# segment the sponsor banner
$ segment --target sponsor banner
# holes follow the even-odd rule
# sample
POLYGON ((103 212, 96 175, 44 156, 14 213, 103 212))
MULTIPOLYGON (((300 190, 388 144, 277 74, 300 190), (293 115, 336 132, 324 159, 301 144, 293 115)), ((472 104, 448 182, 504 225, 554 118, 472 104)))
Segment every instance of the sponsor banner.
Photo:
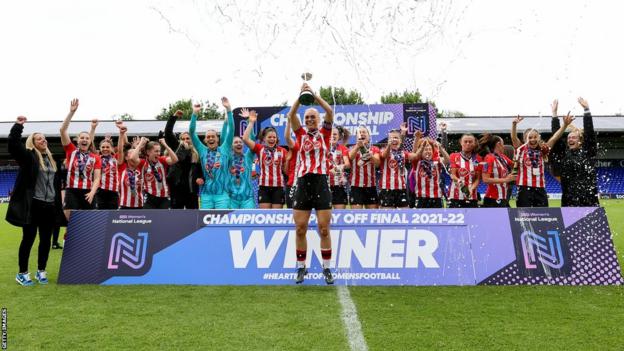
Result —
POLYGON ((620 167, 618 168, 624 167, 624 159, 601 159, 596 161, 596 167, 613 168, 615 168, 620 167))
POLYGON ((602 193, 601 195, 600 193, 600 198, 603 199, 624 199, 624 194, 616 194, 602 193))
MULTIPOLYGON (((394 129, 399 129, 402 123, 406 121, 408 128, 408 135, 412 136, 414 132, 419 131, 434 138, 437 137, 436 124, 436 110, 432 105, 425 103, 419 104, 383 104, 361 105, 338 105, 332 106, 334 110, 334 125, 346 127, 351 135, 348 144, 355 144, 355 132, 359 126, 367 126, 371 134, 372 143, 382 143, 386 141, 388 132, 394 129)), ((248 110, 255 110, 258 114, 258 121, 255 126, 256 136, 264 128, 270 127, 275 128, 279 137, 283 139, 284 132, 290 107, 282 106, 280 107, 249 107, 248 110)), ((248 122, 247 119, 239 116, 242 109, 238 108, 233 111, 235 122, 235 135, 242 136, 248 122)), ((301 122, 306 109, 314 107, 321 113, 321 119, 324 115, 323 109, 318 106, 302 106, 297 112, 301 122)))
MULTIPOLYGON (((330 264, 338 285, 441 285, 514 284, 623 284, 603 208, 545 209, 440 209, 387 211, 379 210, 336 210, 332 212, 331 232, 333 256, 330 264)), ((296 269, 295 246, 296 239, 292 210, 193 211, 189 210, 140 210, 136 211, 77 211, 72 214, 60 269, 59 284, 186 284, 209 285, 278 285, 293 284, 296 269)), ((323 284, 320 240, 316 227, 316 217, 312 213, 308 235, 308 255, 306 265, 310 269, 305 284, 323 284)))

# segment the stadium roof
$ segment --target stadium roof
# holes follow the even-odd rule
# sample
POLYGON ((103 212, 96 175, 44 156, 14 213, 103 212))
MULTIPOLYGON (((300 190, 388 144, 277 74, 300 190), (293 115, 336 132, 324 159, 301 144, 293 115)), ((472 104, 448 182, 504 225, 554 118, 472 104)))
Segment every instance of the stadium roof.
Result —
MULTIPOLYGON (((500 133, 509 133, 512 119, 516 116, 474 116, 476 117, 444 118, 439 120, 447 123, 449 134, 466 133, 473 133, 478 134, 483 132, 500 133)), ((130 135, 156 136, 165 126, 166 121, 150 120, 136 120, 134 121, 125 121, 130 135)), ((594 127, 597 132, 624 132, 624 119, 619 116, 594 116, 594 127)), ((50 137, 60 137, 59 129, 62 121, 35 121, 26 123, 24 136, 34 132, 41 132, 50 137)), ((527 118, 519 125, 518 132, 530 127, 536 128, 541 132, 550 132, 550 126, 551 118, 546 116, 541 117, 532 116, 527 118)), ((203 133, 209 128, 220 131, 224 120, 207 120, 197 122, 197 131, 203 133)), ((82 131, 90 131, 90 120, 72 121, 69 130, 70 135, 74 135, 82 131)), ((101 122, 95 135, 102 136, 109 134, 117 135, 118 131, 113 122, 101 122)), ((14 122, 0 122, 0 138, 7 138, 11 127, 14 122)), ((189 121, 178 121, 173 129, 176 133, 188 130, 189 121)), ((582 117, 577 116, 577 120, 573 123, 582 128, 582 117)))

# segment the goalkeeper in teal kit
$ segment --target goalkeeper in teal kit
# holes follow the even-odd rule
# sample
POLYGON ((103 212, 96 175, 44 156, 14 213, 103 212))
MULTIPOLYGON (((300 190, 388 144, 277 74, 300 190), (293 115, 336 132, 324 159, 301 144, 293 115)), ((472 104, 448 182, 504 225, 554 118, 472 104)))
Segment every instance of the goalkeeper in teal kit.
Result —
MULTIPOLYGON (((252 171, 254 167, 254 163, 255 153, 251 150, 243 151, 243 140, 239 137, 233 137, 232 152, 230 156, 230 162, 229 166, 230 174, 230 179, 228 191, 230 195, 230 209, 250 209, 257 208, 254 199, 255 195, 252 183, 252 171)), ((244 107, 239 115, 243 118, 249 118, 249 111, 244 107)), ((232 131, 235 127, 231 125, 227 127, 232 131)), ((253 131, 251 138, 256 139, 253 131)))
POLYGON ((196 127, 197 117, 201 110, 201 106, 197 105, 193 105, 193 112, 190 123, 189 130, 193 143, 199 154, 204 176, 204 182, 200 192, 200 209, 230 209, 230 197, 228 190, 230 187, 231 176, 229 167, 232 154, 232 146, 234 130, 234 122, 230 104, 227 98, 223 97, 222 102, 227 112, 227 120, 223 125, 221 132, 221 142, 219 146, 219 139, 215 130, 207 130, 205 136, 206 145, 203 144, 196 133, 196 127))

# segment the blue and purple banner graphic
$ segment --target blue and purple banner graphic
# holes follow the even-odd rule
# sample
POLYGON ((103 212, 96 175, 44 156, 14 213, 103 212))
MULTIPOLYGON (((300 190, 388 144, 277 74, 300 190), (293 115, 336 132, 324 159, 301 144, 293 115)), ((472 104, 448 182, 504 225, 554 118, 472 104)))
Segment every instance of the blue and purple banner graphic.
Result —
MULTIPOLYGON (((374 144, 386 142, 388 132, 393 129, 399 129, 402 123, 406 121, 408 128, 408 135, 412 136, 415 131, 419 131, 434 138, 437 138, 436 123, 436 111, 433 105, 425 103, 418 104, 382 104, 360 105, 338 105, 332 106, 334 110, 334 124, 348 129, 351 134, 348 144, 355 144, 355 133, 358 126, 367 126, 371 133, 371 139, 374 144)), ((279 138, 283 139, 284 132, 290 107, 249 107, 248 110, 255 110, 258 114, 258 122, 255 129, 257 136, 261 129, 268 127, 276 128, 279 138)), ((235 119, 235 135, 242 136, 248 121, 238 115, 242 109, 238 108, 233 111, 235 119)), ((297 111, 300 120, 308 106, 303 106, 297 111)), ((324 110, 318 106, 311 106, 315 108, 324 116, 324 110)))
MULTIPOLYGON (((445 209, 385 211, 381 210, 333 210, 331 231, 333 255, 331 263, 337 284, 352 285, 480 285, 552 284, 563 285, 619 285, 624 283, 603 208, 556 208, 528 209, 445 209)), ((141 211, 79 211, 72 214, 58 283, 71 284, 185 284, 208 285, 276 285, 293 284, 295 276, 295 233, 291 210, 194 211, 190 210, 145 210, 141 211)), ((320 243, 313 214, 308 235, 308 275, 305 284, 322 284, 320 243)))

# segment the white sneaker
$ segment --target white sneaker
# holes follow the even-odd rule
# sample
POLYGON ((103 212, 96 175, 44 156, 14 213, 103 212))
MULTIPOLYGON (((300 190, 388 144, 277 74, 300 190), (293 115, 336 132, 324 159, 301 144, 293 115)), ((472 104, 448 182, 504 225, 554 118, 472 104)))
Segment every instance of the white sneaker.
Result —
POLYGON ((20 285, 25 286, 30 286, 34 285, 30 277, 30 275, 27 271, 26 273, 18 273, 16 276, 16 280, 20 285))
POLYGON ((40 284, 48 284, 47 273, 46 271, 37 271, 36 276, 36 278, 40 284))

